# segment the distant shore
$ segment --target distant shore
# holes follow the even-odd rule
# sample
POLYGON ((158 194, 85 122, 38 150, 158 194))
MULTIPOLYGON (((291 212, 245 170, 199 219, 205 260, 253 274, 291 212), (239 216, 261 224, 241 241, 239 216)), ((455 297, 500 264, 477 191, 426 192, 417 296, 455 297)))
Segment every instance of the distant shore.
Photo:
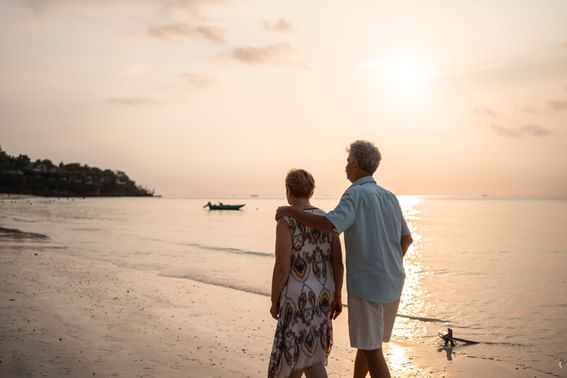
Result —
POLYGON ((162 198, 162 195, 143 195, 145 196, 137 195, 100 195, 82 196, 66 195, 62 196, 48 195, 26 194, 4 193, 0 193, 0 200, 9 199, 15 200, 22 199, 38 198, 57 199, 69 199, 104 198, 137 198, 141 197, 148 198, 162 198))
POLYGON ((62 162, 55 164, 48 159, 32 161, 27 155, 11 156, 0 148, 0 191, 7 193, 36 195, 48 197, 87 197, 110 196, 154 196, 154 191, 137 184, 123 171, 118 170, 102 169, 78 163, 72 163, 66 164, 62 162))

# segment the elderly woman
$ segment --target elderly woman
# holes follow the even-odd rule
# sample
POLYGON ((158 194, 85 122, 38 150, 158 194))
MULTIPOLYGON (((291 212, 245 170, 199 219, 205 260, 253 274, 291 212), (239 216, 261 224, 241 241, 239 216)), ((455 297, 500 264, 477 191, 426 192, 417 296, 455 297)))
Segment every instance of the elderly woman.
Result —
MULTIPOLYGON (((335 232, 323 232, 306 226, 289 217, 283 217, 278 221, 276 232, 275 263, 273 274, 271 297, 272 304, 270 312, 274 318, 278 319, 268 373, 268 377, 300 377, 304 373, 309 377, 327 377, 325 366, 332 347, 332 321, 342 312, 342 302, 341 293, 343 281, 343 267, 340 242, 335 232)), ((310 200, 314 190, 314 180, 312 175, 304 170, 296 169, 289 172, 285 180, 287 201, 291 205, 310 213, 325 215, 323 211, 311 205, 310 200)))

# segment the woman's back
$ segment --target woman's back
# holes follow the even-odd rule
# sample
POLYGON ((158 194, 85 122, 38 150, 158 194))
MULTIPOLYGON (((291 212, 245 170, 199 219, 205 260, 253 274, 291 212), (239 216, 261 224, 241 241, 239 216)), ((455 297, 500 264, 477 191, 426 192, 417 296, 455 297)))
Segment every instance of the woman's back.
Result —
MULTIPOLYGON (((269 376, 287 377, 291 371, 298 370, 319 363, 326 364, 327 358, 332 346, 332 328, 331 313, 335 291, 335 284, 332 260, 332 243, 334 234, 330 232, 325 232, 308 227, 291 218, 284 218, 289 225, 292 242, 289 277, 280 297, 280 316, 277 326, 269 372, 269 376)), ((316 208, 304 209, 319 214, 325 213, 316 208)))
MULTIPOLYGON (((331 252, 331 245, 334 235, 330 232, 326 232, 311 228, 304 225, 291 218, 285 218, 289 226, 292 239, 291 271, 288 286, 291 284, 302 283, 309 286, 314 285, 315 290, 319 285, 328 290, 332 290, 334 296, 334 279, 332 267, 331 252)), ((325 214, 322 210, 315 208, 303 210, 323 215, 325 214)))

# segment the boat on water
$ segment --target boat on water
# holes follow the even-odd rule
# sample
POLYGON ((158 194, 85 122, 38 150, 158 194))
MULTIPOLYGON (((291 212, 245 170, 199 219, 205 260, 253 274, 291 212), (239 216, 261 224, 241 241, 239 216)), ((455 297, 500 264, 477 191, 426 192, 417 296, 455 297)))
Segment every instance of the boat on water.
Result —
POLYGON ((244 204, 225 204, 221 202, 217 204, 213 204, 210 202, 209 202, 202 207, 208 207, 210 211, 211 210, 239 210, 246 205, 244 204))

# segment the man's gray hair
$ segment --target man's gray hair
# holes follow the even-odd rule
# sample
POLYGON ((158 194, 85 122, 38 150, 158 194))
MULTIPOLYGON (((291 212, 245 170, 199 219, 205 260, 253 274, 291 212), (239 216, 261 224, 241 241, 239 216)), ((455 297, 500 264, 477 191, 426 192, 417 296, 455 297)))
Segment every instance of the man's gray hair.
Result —
POLYGON ((381 160, 381 154, 376 146, 370 142, 366 141, 358 140, 353 142, 347 150, 349 152, 349 156, 355 161, 356 161, 361 169, 371 174, 375 172, 378 167, 381 160))

